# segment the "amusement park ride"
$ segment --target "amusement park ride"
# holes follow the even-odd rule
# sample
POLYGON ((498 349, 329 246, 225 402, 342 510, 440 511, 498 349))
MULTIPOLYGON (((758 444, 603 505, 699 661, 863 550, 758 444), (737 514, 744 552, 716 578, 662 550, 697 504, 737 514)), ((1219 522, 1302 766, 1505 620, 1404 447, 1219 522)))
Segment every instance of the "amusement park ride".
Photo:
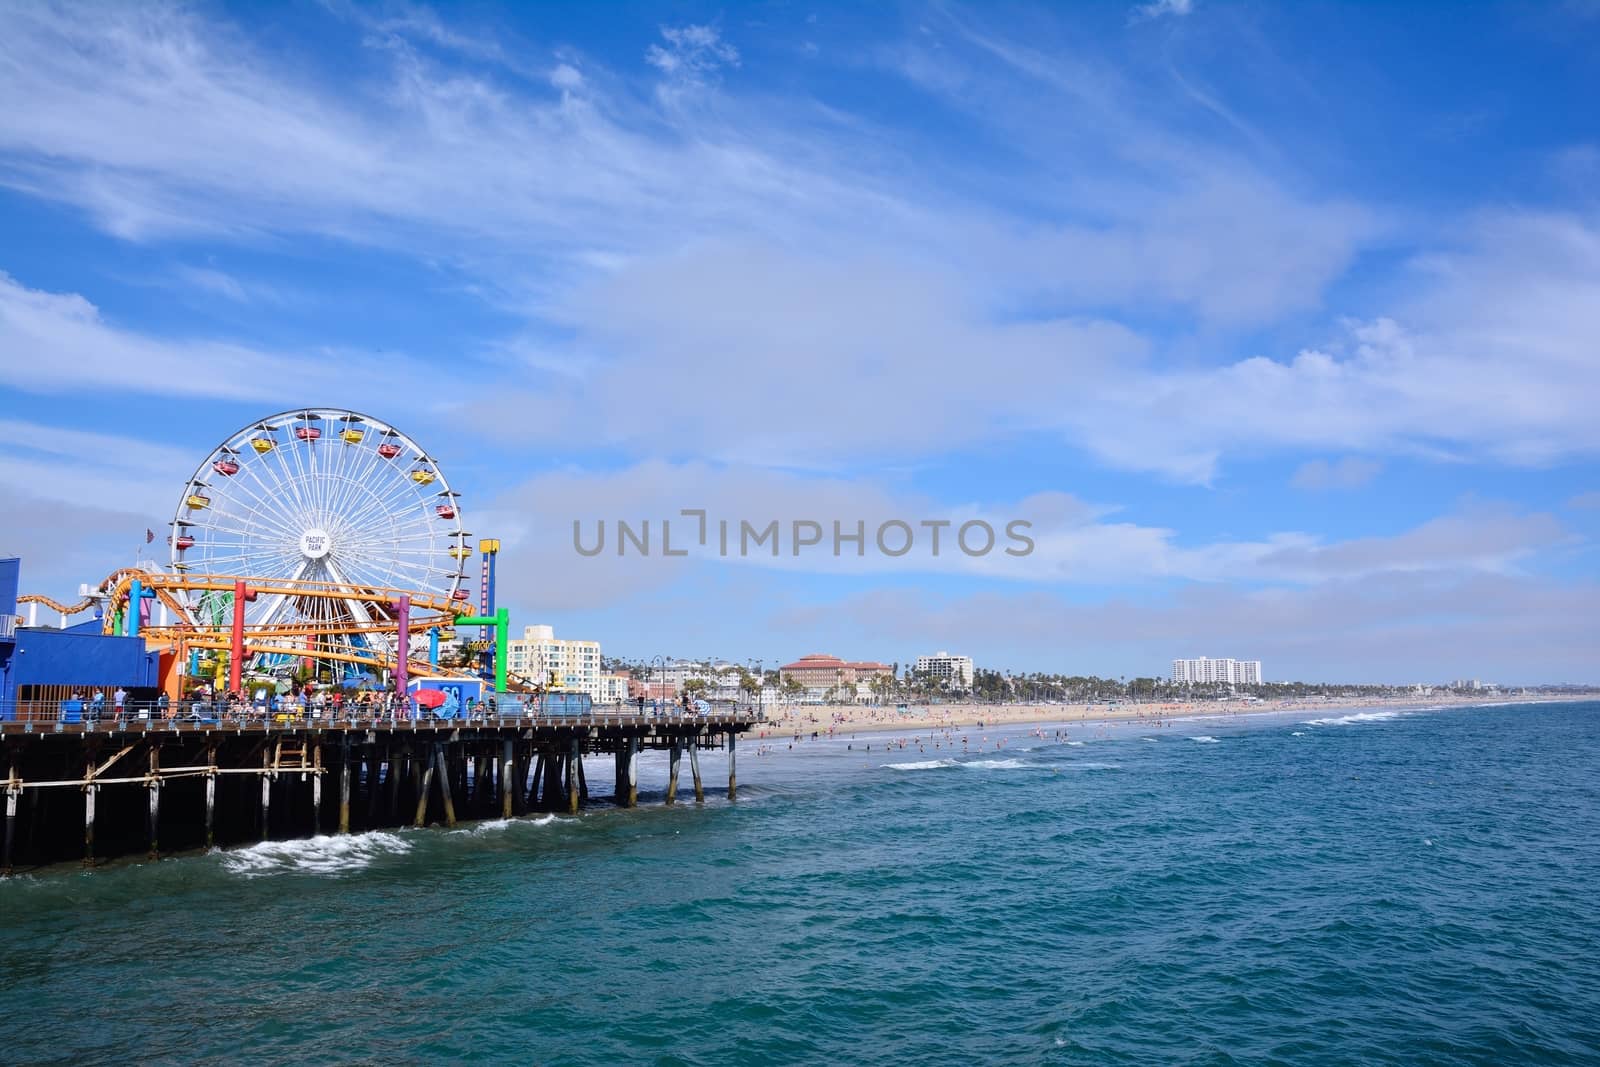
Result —
POLYGON ((45 605, 64 617, 99 608, 103 633, 140 637, 161 654, 162 689, 175 698, 183 694, 185 679, 214 681, 217 691, 240 692, 249 678, 282 683, 302 669, 341 685, 382 684, 388 675, 400 692, 415 678, 489 678, 505 692, 506 612, 494 604, 494 564, 499 541, 480 540, 482 575, 477 606, 466 583, 468 563, 476 553, 463 526, 460 499, 429 452, 387 423, 347 410, 315 407, 281 413, 244 427, 214 448, 186 482, 171 521, 169 565, 120 569, 71 606, 32 594, 18 602, 45 605), (463 625, 483 626, 480 671, 440 667, 439 644, 463 625))

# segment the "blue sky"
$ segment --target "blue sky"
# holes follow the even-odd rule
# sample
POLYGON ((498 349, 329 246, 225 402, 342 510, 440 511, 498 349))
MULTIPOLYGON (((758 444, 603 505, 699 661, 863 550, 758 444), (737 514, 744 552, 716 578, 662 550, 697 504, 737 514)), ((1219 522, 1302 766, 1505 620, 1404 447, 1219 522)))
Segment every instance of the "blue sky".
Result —
POLYGON ((1167 1, 1141 5, 361 5, 0 7, 0 486, 9 516, 0 550, 24 555, 24 586, 61 597, 129 560, 147 525, 161 531, 191 470, 218 441, 260 416, 299 405, 345 405, 389 420, 429 446, 460 491, 471 531, 502 536, 502 595, 517 623, 546 622, 618 654, 788 658, 815 651, 891 661, 948 647, 999 668, 1158 675, 1175 655, 1259 657, 1270 679, 1599 681, 1600 130, 1597 5, 1276 5, 1167 1), (571 524, 667 518, 694 506, 736 521, 1030 520, 1038 543, 1031 556, 755 559, 579 557, 571 524))

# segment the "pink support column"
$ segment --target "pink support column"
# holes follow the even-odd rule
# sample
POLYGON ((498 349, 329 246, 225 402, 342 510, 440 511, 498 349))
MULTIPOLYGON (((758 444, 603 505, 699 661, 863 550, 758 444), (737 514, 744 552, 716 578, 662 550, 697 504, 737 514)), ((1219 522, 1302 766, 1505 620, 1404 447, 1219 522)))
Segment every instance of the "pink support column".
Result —
POLYGON ((242 662, 244 655, 244 632, 245 604, 256 599, 255 591, 248 589, 243 581, 235 581, 234 586, 234 597, 229 670, 229 692, 237 695, 241 693, 242 671, 242 662))

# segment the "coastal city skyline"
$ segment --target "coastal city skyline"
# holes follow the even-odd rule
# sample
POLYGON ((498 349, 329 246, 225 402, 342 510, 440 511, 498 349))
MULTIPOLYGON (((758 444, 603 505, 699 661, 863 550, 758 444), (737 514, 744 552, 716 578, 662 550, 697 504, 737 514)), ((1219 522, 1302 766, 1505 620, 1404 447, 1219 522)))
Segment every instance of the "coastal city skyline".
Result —
POLYGON ((160 559, 194 464, 242 424, 299 405, 341 404, 391 422, 436 456, 474 536, 501 538, 500 595, 517 628, 539 622, 642 658, 664 643, 777 659, 807 648, 861 649, 900 663, 945 646, 1017 670, 1163 676, 1172 657, 1235 649, 1271 665, 1272 677, 1405 684, 1435 677, 1597 682, 1593 634, 1568 620, 1599 617, 1596 380, 1596 139, 1576 101, 1595 97, 1594 20, 1580 5, 1442 10, 1251 8, 1199 2, 1032 10, 957 6, 619 12, 323 5, 275 11, 217 5, 104 9, 92 20, 42 3, 7 6, 0 91, 27 104, 0 117, 0 496, 28 520, 0 534, 0 553, 22 556, 29 590, 67 600, 115 566, 160 559), (617 555, 618 524, 652 524, 653 551, 617 555), (603 522, 608 551, 584 555, 603 522))

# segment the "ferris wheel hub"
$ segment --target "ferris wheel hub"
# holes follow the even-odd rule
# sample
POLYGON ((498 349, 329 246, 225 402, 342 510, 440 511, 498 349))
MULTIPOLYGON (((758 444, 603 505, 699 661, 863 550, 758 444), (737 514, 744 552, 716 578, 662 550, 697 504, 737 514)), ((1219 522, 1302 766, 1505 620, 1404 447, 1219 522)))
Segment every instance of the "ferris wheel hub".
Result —
POLYGON ((332 546, 331 539, 325 531, 319 528, 312 528, 305 531, 300 538, 300 551, 303 557, 308 560, 317 560, 325 557, 330 553, 332 546))

